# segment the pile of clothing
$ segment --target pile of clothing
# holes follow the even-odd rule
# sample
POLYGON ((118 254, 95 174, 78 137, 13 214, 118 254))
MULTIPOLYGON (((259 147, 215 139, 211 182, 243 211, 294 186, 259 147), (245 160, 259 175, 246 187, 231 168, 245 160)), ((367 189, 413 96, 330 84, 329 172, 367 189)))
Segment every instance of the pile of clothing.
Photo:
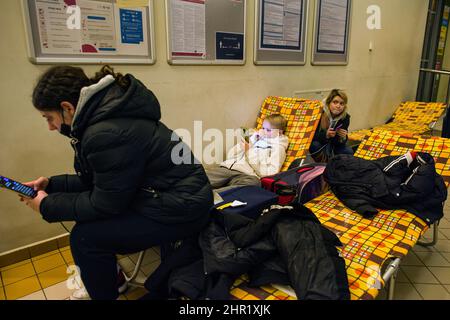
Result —
POLYGON ((409 152, 401 156, 390 156, 374 160, 367 160, 349 155, 339 155, 331 159, 326 168, 324 176, 334 194, 342 201, 344 205, 368 218, 375 216, 379 211, 375 208, 390 209, 404 209, 416 215, 430 225, 439 220, 443 217, 443 205, 447 197, 447 190, 442 176, 436 173, 434 159, 430 154, 419 152, 409 152))
POLYGON ((223 300, 230 299, 230 290, 235 280, 243 274, 248 273, 250 282, 249 287, 255 287, 275 283, 285 285, 291 285, 300 300, 312 300, 325 299, 342 300, 350 298, 344 258, 340 257, 337 247, 342 246, 335 234, 323 227, 311 211, 299 203, 293 207, 273 206, 255 220, 236 214, 213 211, 212 221, 198 238, 186 239, 179 243, 167 253, 162 252, 162 261, 160 265, 146 281, 145 286, 149 292, 145 299, 162 299, 186 297, 190 299, 208 299, 223 300))

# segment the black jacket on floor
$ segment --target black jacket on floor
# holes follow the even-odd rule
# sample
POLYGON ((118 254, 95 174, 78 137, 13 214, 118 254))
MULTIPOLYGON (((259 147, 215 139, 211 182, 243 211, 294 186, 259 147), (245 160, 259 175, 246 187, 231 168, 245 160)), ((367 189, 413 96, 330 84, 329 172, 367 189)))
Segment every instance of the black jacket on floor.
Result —
POLYGON ((222 213, 215 214, 213 220, 200 236, 199 241, 203 258, 193 263, 187 252, 191 252, 198 257, 198 250, 192 250, 192 242, 174 252, 170 258, 165 260, 146 282, 146 287, 150 293, 148 298, 162 299, 164 298, 186 296, 192 299, 229 299, 229 291, 234 279, 245 273, 249 273, 251 285, 257 286, 274 283, 292 285, 299 300, 315 299, 331 299, 335 300, 346 299, 350 297, 344 259, 339 256, 336 246, 342 245, 335 234, 323 227, 310 210, 300 205, 293 209, 281 208, 273 209, 255 221, 241 215, 222 213))
POLYGON ((160 122, 161 114, 159 102, 153 93, 131 75, 125 75, 131 84, 124 90, 115 82, 94 94, 78 112, 72 126, 72 145, 75 151, 75 169, 78 175, 65 175, 52 177, 46 191, 51 194, 42 201, 40 210, 45 220, 50 222, 61 221, 87 221, 106 218, 119 215, 138 213, 162 223, 172 224, 194 221, 207 214, 213 204, 212 190, 202 165, 194 163, 194 158, 189 148, 177 139, 172 137, 173 132, 160 122), (188 162, 179 164, 174 163, 172 156, 174 152, 188 162))
POLYGON ((421 218, 429 225, 443 217, 443 203, 447 197, 447 189, 443 179, 436 171, 433 157, 426 153, 417 153, 413 161, 412 154, 408 153, 402 156, 390 156, 374 160, 366 160, 349 155, 339 155, 331 159, 324 173, 325 178, 334 193, 346 206, 368 218, 374 217, 379 211, 375 208, 392 209, 405 209, 421 218))

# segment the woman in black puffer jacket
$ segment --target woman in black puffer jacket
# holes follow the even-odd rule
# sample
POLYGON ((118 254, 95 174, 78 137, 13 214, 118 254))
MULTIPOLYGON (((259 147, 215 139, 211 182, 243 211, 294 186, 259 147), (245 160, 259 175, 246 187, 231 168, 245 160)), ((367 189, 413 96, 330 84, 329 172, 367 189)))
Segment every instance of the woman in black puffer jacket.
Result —
POLYGON ((209 221, 209 210, 213 204, 212 191, 202 165, 196 162, 189 148, 169 129, 161 121, 160 105, 154 94, 130 74, 124 76, 117 74, 108 66, 104 66, 93 79, 89 79, 80 67, 58 66, 52 68, 42 75, 33 92, 33 104, 47 121, 50 129, 70 137, 75 153, 75 175, 64 175, 47 178, 42 177, 27 184, 39 191, 37 197, 31 200, 23 199, 32 209, 40 212, 47 222, 75 221, 76 225, 71 232, 71 248, 75 262, 80 269, 83 282, 92 299, 114 299, 118 297, 117 284, 116 254, 127 254, 194 235, 200 231, 209 221))

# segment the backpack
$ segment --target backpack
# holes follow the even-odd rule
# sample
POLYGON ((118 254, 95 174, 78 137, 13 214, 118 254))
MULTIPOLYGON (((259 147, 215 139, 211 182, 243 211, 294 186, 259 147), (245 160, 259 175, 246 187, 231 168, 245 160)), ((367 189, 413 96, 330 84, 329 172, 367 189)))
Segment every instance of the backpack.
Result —
POLYGON ((294 168, 271 176, 265 177, 261 179, 261 186, 265 189, 275 193, 278 195, 278 205, 286 205, 294 203, 298 203, 303 204, 319 196, 328 190, 328 186, 323 177, 323 173, 327 165, 323 163, 314 163, 294 168))

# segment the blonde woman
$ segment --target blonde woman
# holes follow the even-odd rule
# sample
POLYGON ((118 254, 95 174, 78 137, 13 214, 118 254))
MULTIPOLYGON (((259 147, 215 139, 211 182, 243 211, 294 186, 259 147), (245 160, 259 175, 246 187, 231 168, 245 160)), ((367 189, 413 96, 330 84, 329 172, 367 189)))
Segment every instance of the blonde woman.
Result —
POLYGON ((323 113, 312 143, 310 149, 311 156, 318 162, 326 162, 333 156, 339 154, 353 154, 352 149, 346 145, 348 138, 348 129, 350 122, 350 116, 347 112, 348 97, 344 92, 338 89, 333 89, 323 104, 323 113))

